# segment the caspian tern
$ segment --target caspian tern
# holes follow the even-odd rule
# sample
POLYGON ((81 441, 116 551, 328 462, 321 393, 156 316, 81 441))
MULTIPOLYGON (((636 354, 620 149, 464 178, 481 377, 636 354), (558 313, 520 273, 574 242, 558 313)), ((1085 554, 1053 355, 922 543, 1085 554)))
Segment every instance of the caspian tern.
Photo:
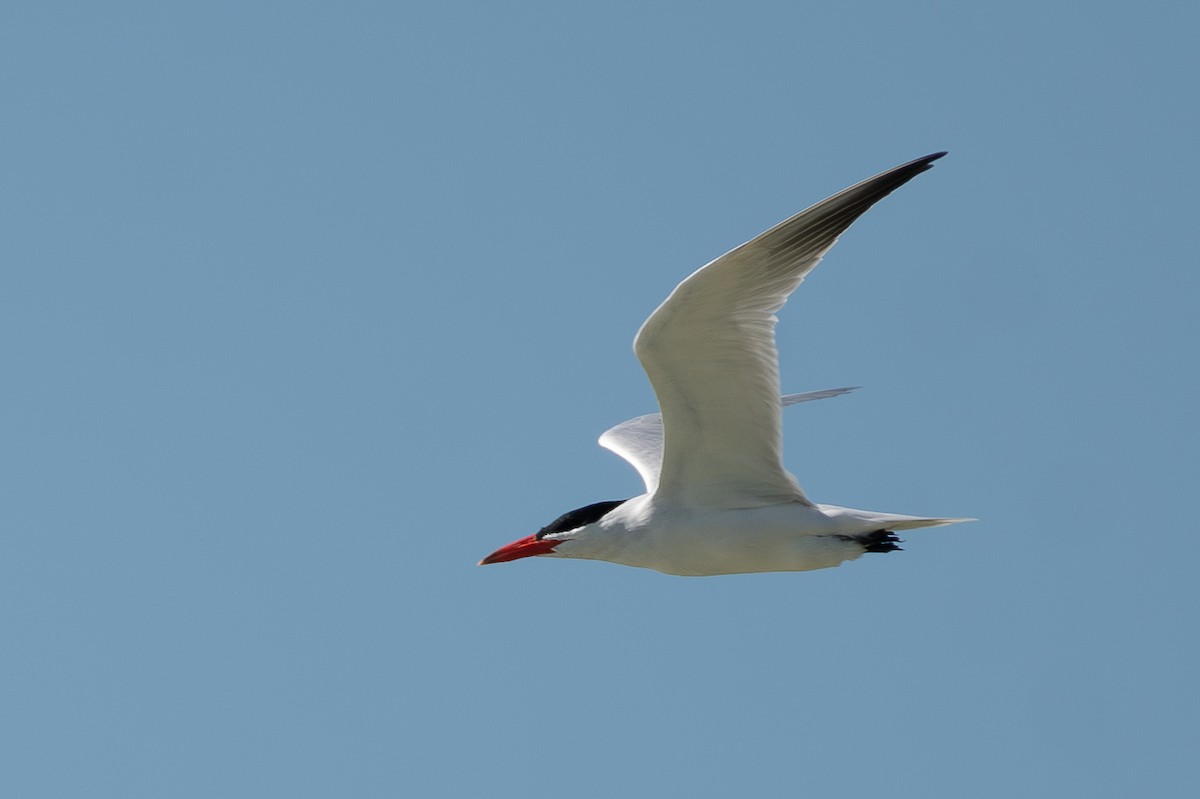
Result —
POLYGON ((703 267, 682 281, 640 328, 633 347, 654 388, 661 412, 626 421, 606 431, 598 442, 632 464, 645 482, 646 493, 631 499, 600 502, 568 512, 534 534, 504 546, 479 562, 483 565, 537 556, 601 560, 678 575, 696 576, 771 571, 799 571, 833 567, 866 553, 898 550, 896 532, 972 520, 963 518, 930 518, 860 510, 810 502, 782 461, 782 408, 789 404, 841 394, 851 389, 835 389, 781 397, 775 336, 776 312, 843 233, 868 208, 946 155, 941 151, 894 168, 844 190, 795 215, 703 267))

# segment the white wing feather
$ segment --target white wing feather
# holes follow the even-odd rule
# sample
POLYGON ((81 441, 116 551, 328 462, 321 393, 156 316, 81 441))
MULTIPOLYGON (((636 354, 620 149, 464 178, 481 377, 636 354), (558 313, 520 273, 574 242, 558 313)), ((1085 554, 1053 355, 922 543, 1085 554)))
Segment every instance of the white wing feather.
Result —
MULTIPOLYGON (((695 506, 724 507, 755 507, 790 501, 809 504, 795 478, 782 466, 780 384, 774 332, 777 311, 843 231, 873 204, 927 168, 942 154, 935 154, 889 170, 843 191, 807 209, 708 264, 684 280, 642 325, 633 347, 654 388, 662 415, 663 445, 656 497, 695 506)), ((646 458, 644 447, 630 449, 638 459, 646 458)))
MULTIPOLYGON (((656 491, 662 461, 663 439, 663 427, 661 414, 653 413, 633 418, 614 426, 603 433, 599 439, 600 445, 626 460, 636 469, 644 481, 647 493, 652 494, 656 491)), ((803 402, 839 396, 854 391, 857 387, 838 388, 786 395, 781 398, 781 406, 785 407, 803 402)))

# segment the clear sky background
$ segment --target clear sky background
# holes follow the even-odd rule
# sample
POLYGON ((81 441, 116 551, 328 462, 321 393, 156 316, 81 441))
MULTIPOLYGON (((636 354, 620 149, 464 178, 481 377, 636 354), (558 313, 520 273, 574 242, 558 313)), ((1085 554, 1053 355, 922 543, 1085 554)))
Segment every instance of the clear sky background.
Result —
POLYGON ((784 796, 863 797, 1200 796, 1195 484, 1198 471, 1198 151, 1196 3, 1006 2, 7 3, 0 24, 3 234, 0 238, 0 793, 11 797, 784 796), (980 523, 908 533, 906 551, 812 573, 684 579, 600 563, 536 559, 477 569, 478 558, 576 506, 640 493, 637 474, 594 442, 607 426, 655 407, 629 345, 638 325, 680 279, 705 262, 822 197, 895 164, 944 148, 951 154, 862 218, 783 310, 779 334, 786 391, 861 384, 862 391, 787 411, 787 462, 816 501, 915 514, 979 516, 980 523))

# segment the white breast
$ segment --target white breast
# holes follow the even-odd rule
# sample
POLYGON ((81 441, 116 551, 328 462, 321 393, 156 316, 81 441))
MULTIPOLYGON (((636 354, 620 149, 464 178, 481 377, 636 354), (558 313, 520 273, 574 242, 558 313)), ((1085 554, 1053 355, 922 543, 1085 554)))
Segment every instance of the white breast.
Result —
POLYGON ((597 559, 679 575, 694 576, 773 571, 802 571, 835 566, 864 553, 861 545, 837 536, 859 532, 852 520, 833 516, 809 505, 792 503, 756 508, 713 510, 658 503, 648 495, 628 500, 597 525, 594 533, 563 541, 553 554, 560 557, 597 559))

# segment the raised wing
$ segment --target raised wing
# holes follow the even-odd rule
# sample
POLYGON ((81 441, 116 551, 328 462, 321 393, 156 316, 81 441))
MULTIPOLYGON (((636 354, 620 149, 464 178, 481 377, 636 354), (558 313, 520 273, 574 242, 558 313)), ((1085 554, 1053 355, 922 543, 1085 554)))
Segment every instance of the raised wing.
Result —
POLYGON ((932 165, 943 153, 936 153, 890 170, 833 195, 718 258, 684 280, 645 322, 634 341, 634 349, 654 388, 662 414, 664 445, 656 495, 693 505, 716 507, 755 507, 789 501, 808 502, 796 480, 783 466, 778 361, 774 335, 775 313, 836 240, 870 206, 932 165))
MULTIPOLYGON (((599 439, 600 444, 624 459, 636 469, 644 481, 647 493, 654 493, 657 489, 662 460, 663 440, 663 427, 661 414, 654 413, 637 417, 621 423, 604 432, 599 439)), ((857 386, 830 389, 786 395, 781 398, 781 408, 808 401, 838 396, 853 391, 857 386)))

